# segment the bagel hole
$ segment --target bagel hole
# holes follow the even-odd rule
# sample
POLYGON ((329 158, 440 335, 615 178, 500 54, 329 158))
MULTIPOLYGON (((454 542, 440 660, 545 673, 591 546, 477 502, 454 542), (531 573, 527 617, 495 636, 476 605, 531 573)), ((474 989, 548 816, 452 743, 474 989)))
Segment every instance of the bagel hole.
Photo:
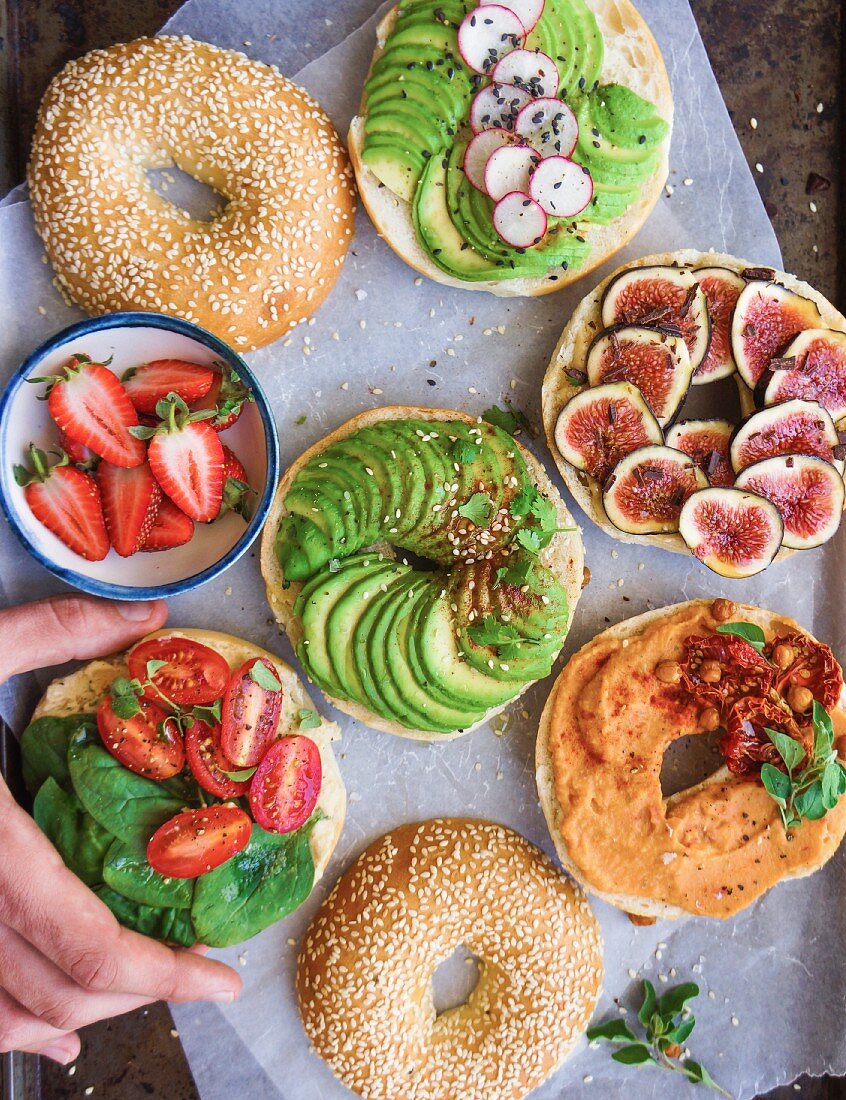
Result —
POLYGON ((444 960, 439 964, 432 975, 431 986, 433 1005, 438 1016, 466 1004, 477 987, 480 975, 480 958, 462 943, 444 960))
POLYGON ((718 770, 725 762, 717 744, 722 731, 718 729, 712 732, 687 735, 679 738, 669 745, 664 755, 660 775, 662 797, 667 798, 698 784, 718 770))
POLYGON ((433 560, 422 556, 403 548, 391 545, 391 549, 395 553, 397 561, 410 566, 414 569, 421 572, 433 572, 444 567, 433 560))
POLYGON ((146 177, 151 187, 166 201, 180 210, 184 210, 192 219, 207 222, 214 221, 222 212, 227 202, 226 197, 204 182, 192 176, 175 165, 166 167, 146 169, 146 177))

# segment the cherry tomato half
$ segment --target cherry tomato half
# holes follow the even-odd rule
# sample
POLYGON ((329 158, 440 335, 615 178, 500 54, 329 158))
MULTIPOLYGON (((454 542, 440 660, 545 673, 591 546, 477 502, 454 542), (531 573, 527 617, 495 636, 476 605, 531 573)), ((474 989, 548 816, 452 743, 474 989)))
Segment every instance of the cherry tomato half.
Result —
POLYGON ((769 699, 746 697, 735 701, 728 714, 725 732, 718 741, 719 750, 725 757, 727 766, 732 773, 743 778, 755 778, 759 775, 762 763, 767 762, 783 769, 781 757, 766 733, 767 728, 785 733, 802 745, 806 753, 812 750, 812 733, 808 727, 799 727, 788 709, 769 699))
POLYGON ((236 765, 226 758, 220 746, 221 727, 217 725, 212 726, 201 720, 195 719, 185 732, 185 746, 188 765, 194 777, 202 788, 216 797, 223 799, 237 798, 247 793, 250 786, 250 780, 237 782, 224 773, 237 770, 236 765))
POLYGON ((733 703, 738 699, 750 695, 760 698, 765 697, 773 681, 774 670, 768 661, 750 644, 736 635, 721 634, 712 636, 690 636, 685 641, 685 652, 681 662, 683 687, 702 704, 716 707, 724 717, 733 703), (699 675, 705 662, 715 662, 720 668, 720 678, 715 682, 707 682, 699 675))
MULTIPOLYGON (((152 660, 166 662, 149 678, 167 698, 179 706, 209 705, 222 697, 229 679, 229 668, 225 659, 212 649, 195 641, 177 636, 149 639, 134 647, 128 655, 129 675, 144 682, 147 678, 147 663, 152 660)), ((151 694, 151 698, 161 698, 151 694)))
POLYGON ((162 780, 172 777, 182 770, 185 760, 184 746, 176 724, 164 709, 142 697, 138 701, 142 710, 131 718, 120 718, 114 711, 111 697, 107 696, 100 704, 97 711, 97 725, 104 746, 129 770, 151 779, 162 780))
POLYGON ((221 745, 224 755, 238 767, 249 767, 260 763, 271 740, 275 735, 279 719, 283 695, 281 687, 277 690, 261 686, 255 676, 268 677, 279 683, 277 670, 267 658, 253 658, 240 667, 230 678, 223 701, 221 745), (262 672, 252 672, 259 665, 263 666, 262 672))
POLYGON ((276 740, 267 751, 252 779, 249 796, 250 806, 257 823, 265 830, 278 833, 287 833, 296 830, 308 820, 318 800, 322 781, 322 763, 317 743, 299 733, 276 740))
POLYGON ((796 656, 787 669, 777 669, 774 686, 780 694, 786 698, 791 687, 796 686, 808 688, 813 696, 826 710, 831 710, 836 706, 843 688, 843 673, 830 648, 800 632, 795 631, 772 640, 765 648, 764 653, 771 658, 776 647, 789 647, 796 656))
POLYGON ((230 802, 181 812, 162 825, 152 836, 147 846, 147 859, 152 868, 167 878, 192 878, 208 872, 227 861, 246 846, 250 838, 252 824, 247 813, 230 802))

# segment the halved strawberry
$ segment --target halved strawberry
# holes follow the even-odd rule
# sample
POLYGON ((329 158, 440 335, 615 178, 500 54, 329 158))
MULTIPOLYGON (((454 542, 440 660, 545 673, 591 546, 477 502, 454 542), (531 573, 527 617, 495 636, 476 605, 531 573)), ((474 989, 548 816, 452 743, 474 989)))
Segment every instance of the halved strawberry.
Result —
POLYGON ((145 552, 163 551, 183 545, 191 540, 194 533, 194 522, 165 496, 162 495, 158 510, 144 542, 140 549, 145 552))
POLYGON ((252 514, 251 503, 247 496, 253 493, 248 481, 246 471, 240 460, 228 446, 223 445, 224 461, 224 481, 223 496, 219 516, 230 510, 248 520, 252 514))
POLYGON ((88 447, 75 441, 60 429, 58 434, 60 448, 66 453, 73 464, 92 471, 96 466, 99 460, 92 450, 88 447))
POLYGON ((211 368, 178 359, 160 359, 129 369, 122 377, 122 382, 137 412, 150 414, 154 413, 158 402, 167 398, 170 393, 175 393, 189 404, 199 401, 208 394, 217 375, 211 368))
POLYGON ((151 469, 163 492, 189 517, 198 522, 207 522, 217 517, 221 507, 224 479, 224 457, 222 444, 213 429, 203 422, 215 414, 209 410, 191 413, 183 400, 173 394, 166 400, 158 403, 156 413, 161 422, 157 428, 139 427, 134 430, 140 438, 149 438, 148 460, 151 469))
POLYGON ((225 431, 237 421, 241 414, 244 402, 253 399, 251 392, 236 373, 221 363, 217 363, 214 379, 210 389, 201 401, 191 403, 191 412, 207 409, 215 409, 215 416, 209 419, 209 425, 217 432, 225 431))
POLYGON ((105 523, 112 546, 120 556, 128 557, 137 552, 143 546, 155 519, 162 496, 162 492, 147 463, 128 470, 102 461, 97 472, 97 479, 100 489, 105 523))
POLYGON ((141 464, 145 458, 145 446, 129 430, 139 424, 137 414, 120 381, 105 364, 95 363, 85 355, 75 355, 65 364, 60 375, 32 378, 30 382, 48 382, 48 411, 62 433, 77 443, 90 448, 95 454, 117 466, 130 468, 141 464))
POLYGON ((33 470, 20 465, 14 465, 15 481, 24 488, 24 496, 35 518, 78 555, 90 561, 99 561, 106 557, 109 549, 109 541, 104 521, 100 493, 96 480, 90 475, 69 464, 68 456, 62 452, 57 462, 50 467, 45 452, 30 444, 27 454, 33 470))

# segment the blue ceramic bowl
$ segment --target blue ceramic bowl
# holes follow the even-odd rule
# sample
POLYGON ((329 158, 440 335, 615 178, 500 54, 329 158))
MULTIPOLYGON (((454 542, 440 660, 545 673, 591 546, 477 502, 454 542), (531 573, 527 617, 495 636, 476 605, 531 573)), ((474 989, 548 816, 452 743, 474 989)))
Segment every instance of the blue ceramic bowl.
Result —
POLYGON ((90 594, 110 598, 144 600, 175 595, 196 588, 222 573, 245 553, 259 533, 269 511, 279 475, 279 446, 274 418, 262 388, 242 358, 214 335, 186 321, 152 313, 124 312, 86 320, 57 333, 30 355, 10 380, 0 400, 0 504, 11 527, 28 552, 56 577, 90 594), (112 550, 102 562, 89 562, 74 553, 34 518, 13 475, 13 464, 25 462, 27 445, 32 442, 46 450, 57 447, 57 434, 42 400, 45 386, 26 384, 29 377, 53 374, 73 353, 84 353, 100 363, 111 359, 110 368, 119 376, 129 367, 160 358, 179 358, 207 365, 221 362, 236 372, 253 393, 254 401, 246 402, 240 419, 220 437, 244 463, 251 486, 256 490, 250 522, 230 513, 210 525, 198 524, 190 543, 171 550, 122 558, 112 550))

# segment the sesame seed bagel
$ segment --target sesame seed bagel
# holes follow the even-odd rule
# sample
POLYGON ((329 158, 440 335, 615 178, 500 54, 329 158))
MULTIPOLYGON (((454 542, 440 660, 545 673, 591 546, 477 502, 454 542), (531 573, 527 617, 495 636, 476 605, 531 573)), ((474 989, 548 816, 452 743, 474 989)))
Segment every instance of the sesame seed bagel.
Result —
POLYGON ((478 820, 448 819, 401 826, 369 846, 337 884, 304 937, 298 962, 297 991, 301 1017, 315 1049, 345 1085, 367 1100, 439 1100, 449 1097, 518 1100, 547 1079, 566 1059, 586 1027, 597 1002, 603 974, 601 935, 591 907, 577 886, 558 872, 550 860, 520 835, 500 825, 478 820), (462 944, 480 959, 479 983, 465 1004, 436 1015, 430 983, 434 970, 462 944))
POLYGON ((145 38, 89 53, 69 63, 50 84, 39 111, 27 175, 35 223, 62 287, 75 303, 93 315, 121 309, 171 313, 199 324, 243 352, 269 344, 315 310, 335 285, 353 230, 354 190, 347 156, 326 114, 311 98, 272 67, 237 53, 184 37, 145 38), (217 191, 227 204, 211 221, 197 220, 156 192, 145 171, 174 165, 217 191))
MULTIPOLYGON (((478 419, 456 411, 407 406, 391 406, 361 413, 343 424, 306 451, 281 478, 262 536, 261 565, 270 606, 278 622, 283 626, 310 676, 308 642, 298 601, 303 590, 316 576, 329 581, 350 551, 341 546, 335 558, 304 581, 287 577, 280 559, 278 539, 292 513, 285 502, 298 478, 308 467, 311 480, 322 471, 317 462, 329 448, 367 429, 407 420, 467 425, 468 433, 491 427, 478 419)), ((562 499, 538 459, 509 436, 504 436, 512 460, 525 466, 527 482, 553 505, 557 531, 535 559, 542 568, 537 570, 562 589, 568 608, 563 633, 568 629, 582 588, 584 569, 583 547, 580 535, 562 499)), ((403 721, 353 696, 333 689, 333 682, 314 680, 336 707, 375 729, 423 741, 447 740, 464 734, 493 717, 541 676, 533 675, 515 686, 512 694, 476 711, 473 720, 458 728, 427 728, 414 722, 415 711, 411 707, 403 721)), ((369 551, 378 559, 393 563, 397 557, 389 527, 384 529, 361 551, 369 551)), ((418 574, 424 583, 447 572, 462 565, 471 566, 474 559, 439 557, 411 546, 412 552, 431 557, 445 568, 418 574)), ((484 563, 494 552, 485 550, 484 538, 498 538, 491 529, 498 521, 496 514, 476 534, 479 540, 477 562, 484 563)), ((402 468, 390 459, 390 493, 403 484, 402 468)), ((444 510, 444 537, 459 540, 444 510)), ((363 596, 379 596, 376 580, 363 596)), ((363 466, 358 473, 373 477, 373 467, 363 466)), ((453 520, 458 514, 454 505, 464 502, 464 496, 451 504, 453 520)), ((515 602, 520 599, 519 588, 510 595, 515 602)), ((421 439, 416 451, 426 447, 426 439, 421 439)), ((493 492, 497 489, 486 481, 483 486, 493 492)), ((351 635, 352 627, 347 623, 342 630, 351 635)), ((450 467, 449 474, 457 479, 461 476, 450 467)), ((355 476, 349 475, 349 486, 356 484, 355 476)), ((382 499, 383 511, 389 510, 382 499)), ((481 482, 469 487, 478 489, 481 482)), ((396 541, 405 543, 399 534, 396 541)))

